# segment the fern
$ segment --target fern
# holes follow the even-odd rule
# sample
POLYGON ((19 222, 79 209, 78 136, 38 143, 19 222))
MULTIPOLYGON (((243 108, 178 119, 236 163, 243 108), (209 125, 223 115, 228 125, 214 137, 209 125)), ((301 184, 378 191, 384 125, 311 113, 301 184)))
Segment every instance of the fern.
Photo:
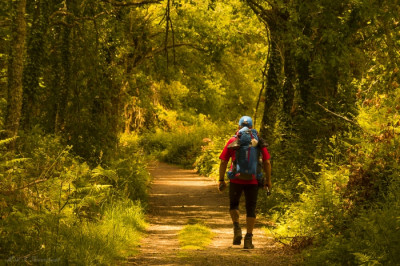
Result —
POLYGON ((0 141, 0 147, 4 146, 8 144, 9 144, 17 139, 17 136, 9 138, 8 138, 1 140, 0 141))
POLYGON ((91 173, 92 178, 102 177, 106 177, 107 179, 111 181, 116 182, 118 181, 118 174, 113 170, 108 170, 104 169, 100 166, 99 166, 92 170, 92 175, 91 173))
POLYGON ((29 158, 14 158, 16 159, 11 159, 6 161, 4 164, 7 168, 8 167, 19 164, 23 163, 31 159, 29 158))

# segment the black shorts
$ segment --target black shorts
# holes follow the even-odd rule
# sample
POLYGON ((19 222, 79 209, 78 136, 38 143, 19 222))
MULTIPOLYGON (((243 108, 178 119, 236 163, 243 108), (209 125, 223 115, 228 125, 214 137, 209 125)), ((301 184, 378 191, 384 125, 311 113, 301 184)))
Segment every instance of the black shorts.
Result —
POLYGON ((230 206, 230 210, 238 210, 239 208, 239 202, 243 191, 244 191, 246 204, 246 216, 249 217, 256 217, 256 206, 258 194, 258 190, 259 188, 257 184, 240 184, 232 183, 231 181, 229 188, 230 206))

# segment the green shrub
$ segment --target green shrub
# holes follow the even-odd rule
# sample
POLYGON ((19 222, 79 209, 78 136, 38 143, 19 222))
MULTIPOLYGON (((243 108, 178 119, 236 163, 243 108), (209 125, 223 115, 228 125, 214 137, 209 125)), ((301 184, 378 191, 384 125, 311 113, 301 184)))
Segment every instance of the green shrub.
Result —
POLYGON ((158 159, 166 162, 181 165, 189 168, 193 166, 197 158, 202 152, 202 147, 206 145, 209 139, 213 139, 217 136, 220 136, 223 129, 203 119, 205 122, 190 126, 177 125, 171 129, 164 130, 158 129, 153 132, 146 133, 141 138, 140 143, 148 153, 155 154, 158 159))
POLYGON ((112 261, 129 255, 133 252, 144 225, 143 206, 137 200, 134 204, 132 199, 145 200, 147 184, 149 176, 145 168, 146 164, 138 146, 133 142, 121 146, 120 150, 116 152, 115 161, 104 162, 93 169, 79 158, 71 153, 71 147, 63 145, 57 137, 36 133, 19 138, 19 148, 24 151, 17 155, 7 152, 4 145, 12 139, 0 140, 0 214, 0 259, 5 260, 10 264, 19 264, 23 261, 41 264, 49 263, 103 264, 112 264, 112 261))
POLYGON ((340 145, 337 138, 332 144, 331 151, 325 154, 327 164, 319 163, 321 170, 316 173, 318 177, 316 183, 310 182, 302 183, 306 188, 299 196, 300 201, 289 205, 284 215, 277 212, 274 219, 279 223, 275 232, 282 241, 300 249, 314 245, 304 251, 306 265, 397 265, 400 259, 397 251, 400 249, 400 183, 398 178, 400 174, 400 130, 398 101, 400 97, 400 92, 398 88, 389 95, 376 95, 364 102, 360 109, 357 121, 361 128, 359 132, 349 133, 348 140, 340 145), (336 159, 339 157, 346 158, 346 161, 336 159))
POLYGON ((200 151, 202 143, 202 138, 201 134, 194 132, 194 129, 191 130, 187 130, 166 132, 159 130, 158 129, 155 133, 147 134, 142 138, 141 142, 149 153, 155 154, 158 159, 166 162, 181 165, 185 167, 191 167, 200 151))
POLYGON ((344 215, 342 210, 343 206, 343 195, 345 186, 348 179, 348 170, 340 168, 335 171, 324 169, 321 173, 316 185, 309 185, 306 190, 300 196, 300 201, 291 205, 282 217, 277 212, 274 216, 277 223, 277 227, 274 231, 276 238, 285 243, 297 248, 303 248, 313 243, 321 241, 335 233, 334 229, 340 227, 344 219, 344 215))
POLYGON ((118 150, 115 154, 114 159, 109 164, 109 168, 114 170, 118 178, 113 185, 118 192, 116 194, 121 196, 130 198, 132 200, 139 200, 144 204, 147 200, 148 191, 147 191, 150 180, 150 176, 147 170, 147 159, 143 150, 143 149, 139 143, 138 135, 130 134, 131 135, 123 134, 120 139, 120 145, 118 150))
POLYGON ((338 265, 396 265, 400 260, 400 256, 398 252, 400 248, 400 206, 399 202, 400 194, 400 186, 397 184, 390 188, 390 194, 384 202, 375 204, 357 214, 357 218, 343 221, 344 230, 333 235, 326 239, 326 243, 321 243, 315 248, 304 252, 307 265, 319 265, 323 264, 338 265))
MULTIPOLYGON (((128 201, 124 203, 122 201, 109 205, 105 210, 103 219, 97 222, 81 221, 74 219, 70 212, 68 216, 65 212, 62 216, 48 215, 31 215, 24 219, 20 217, 13 222, 18 222, 19 232, 27 235, 23 235, 13 232, 19 235, 18 239, 14 236, 12 240, 17 242, 12 243, 10 239, 9 244, 19 245, 4 258, 11 265, 15 264, 18 265, 23 261, 30 263, 45 264, 75 264, 82 265, 105 264, 111 264, 116 260, 120 260, 135 253, 140 239, 141 233, 145 226, 142 208, 139 202, 135 203, 128 201)), ((12 224, 8 224, 6 229, 11 228, 12 224)))
POLYGON ((221 137, 215 137, 208 140, 207 145, 203 146, 200 154, 197 158, 194 164, 196 170, 199 174, 216 178, 219 178, 219 167, 220 161, 219 157, 226 143, 230 136, 226 136, 225 138, 221 137))

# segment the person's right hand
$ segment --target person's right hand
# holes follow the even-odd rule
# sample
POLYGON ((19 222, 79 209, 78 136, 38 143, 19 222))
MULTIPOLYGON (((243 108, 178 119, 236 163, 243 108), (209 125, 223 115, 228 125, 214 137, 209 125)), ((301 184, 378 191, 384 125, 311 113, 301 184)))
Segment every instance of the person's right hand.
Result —
POLYGON ((227 186, 225 182, 226 181, 219 181, 218 185, 218 189, 219 191, 223 191, 226 187, 227 186))

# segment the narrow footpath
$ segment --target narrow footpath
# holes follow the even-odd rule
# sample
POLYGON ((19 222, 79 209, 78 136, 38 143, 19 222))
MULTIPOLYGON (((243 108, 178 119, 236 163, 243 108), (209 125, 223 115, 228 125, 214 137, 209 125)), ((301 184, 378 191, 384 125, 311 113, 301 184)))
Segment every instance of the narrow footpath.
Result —
MULTIPOLYGON (((216 183, 209 178, 197 175, 193 170, 185 170, 173 165, 158 163, 149 169, 153 179, 149 202, 148 227, 146 236, 142 241, 139 255, 129 258, 129 265, 266 265, 294 265, 293 256, 288 253, 270 237, 267 237, 262 229, 262 221, 258 221, 254 231, 253 243, 256 249, 250 250, 243 249, 243 240, 241 246, 232 246, 233 231, 228 209, 229 203, 227 191, 222 193, 218 192, 216 183), (177 234, 184 226, 194 221, 201 222, 208 226, 215 234, 212 243, 204 250, 189 251, 180 249, 177 234)), ((241 212, 241 225, 245 234, 245 213, 244 208, 241 212)))

